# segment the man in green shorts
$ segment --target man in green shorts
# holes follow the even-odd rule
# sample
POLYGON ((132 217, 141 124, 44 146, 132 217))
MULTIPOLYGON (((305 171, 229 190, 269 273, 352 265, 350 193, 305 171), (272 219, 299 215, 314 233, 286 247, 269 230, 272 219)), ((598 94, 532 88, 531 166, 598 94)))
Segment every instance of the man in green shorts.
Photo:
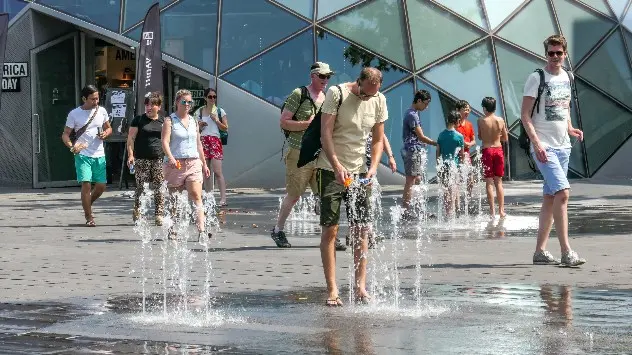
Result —
POLYGON ((322 227, 320 250, 328 292, 326 306, 341 306, 335 275, 335 240, 338 232, 341 203, 345 202, 353 250, 355 276, 353 291, 356 302, 368 303, 370 298, 366 290, 366 271, 368 247, 368 237, 371 233, 372 217, 370 202, 370 187, 366 180, 375 176, 383 150, 384 122, 388 117, 385 96, 379 92, 382 81, 382 73, 377 69, 368 67, 362 70, 357 81, 342 84, 329 88, 322 109, 322 122, 321 132, 322 152, 318 158, 316 164, 321 203, 320 223, 322 227), (365 145, 369 134, 372 134, 371 164, 368 170, 365 160, 365 145))
POLYGON ((103 141, 112 132, 107 111, 99 105, 99 91, 92 85, 88 85, 81 90, 83 105, 72 110, 68 115, 62 137, 64 143, 74 155, 77 180, 81 185, 81 199, 87 226, 92 227, 96 226, 92 209, 92 205, 102 194, 105 190, 106 185, 106 162, 103 141), (75 141, 73 142, 70 137, 74 131, 75 141))

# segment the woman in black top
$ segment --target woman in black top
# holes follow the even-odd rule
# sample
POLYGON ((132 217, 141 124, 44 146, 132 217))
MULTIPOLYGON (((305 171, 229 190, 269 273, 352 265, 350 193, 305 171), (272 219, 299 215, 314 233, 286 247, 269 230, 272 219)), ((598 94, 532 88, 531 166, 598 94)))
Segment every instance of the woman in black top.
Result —
POLYGON ((143 191, 143 187, 145 183, 153 184, 154 192, 155 214, 155 221, 156 225, 162 225, 162 218, 164 210, 164 197, 161 190, 161 185, 164 180, 163 167, 163 152, 161 142, 161 133, 164 120, 158 113, 162 105, 163 99, 162 95, 157 92, 148 94, 145 98, 145 114, 135 117, 130 125, 127 142, 128 157, 128 166, 134 165, 136 184, 135 199, 133 213, 133 220, 136 221, 140 215, 140 197, 143 191))

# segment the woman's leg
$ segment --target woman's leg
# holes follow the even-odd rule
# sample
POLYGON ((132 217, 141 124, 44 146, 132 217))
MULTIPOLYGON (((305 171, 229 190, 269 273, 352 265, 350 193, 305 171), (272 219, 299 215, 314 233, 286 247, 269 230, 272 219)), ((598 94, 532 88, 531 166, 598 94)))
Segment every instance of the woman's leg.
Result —
POLYGON ((211 167, 214 175, 219 186, 220 192, 220 205, 221 205, 226 203, 226 185, 222 170, 222 160, 212 159, 211 162, 211 167))
POLYGON ((134 161, 136 187, 135 191, 133 213, 133 217, 134 223, 140 216, 140 198, 143 192, 144 184, 150 182, 151 168, 148 160, 143 159, 139 159, 134 161))
POLYGON ((197 226, 198 232, 205 232, 205 220, 204 207, 202 201, 202 183, 197 181, 186 181, 186 187, 190 201, 194 203, 196 209, 197 219, 197 226))
POLYGON ((159 218, 162 223, 162 217, 164 213, 164 197, 162 191, 162 184, 164 180, 163 166, 162 159, 153 159, 150 166, 151 178, 151 183, 153 184, 154 192, 155 214, 156 219, 157 223, 159 218))

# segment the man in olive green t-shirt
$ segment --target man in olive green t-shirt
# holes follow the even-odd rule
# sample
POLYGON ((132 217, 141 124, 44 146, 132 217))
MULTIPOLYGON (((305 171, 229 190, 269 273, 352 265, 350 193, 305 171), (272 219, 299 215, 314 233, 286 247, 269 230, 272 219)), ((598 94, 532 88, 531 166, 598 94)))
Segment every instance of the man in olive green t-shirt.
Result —
POLYGON ((379 91, 382 81, 382 74, 378 69, 369 67, 362 70, 356 82, 344 83, 328 89, 322 108, 321 137, 322 151, 317 160, 316 164, 321 203, 320 224, 322 228, 320 248, 328 293, 326 306, 341 306, 335 275, 335 241, 338 230, 341 202, 345 201, 350 234, 352 240, 355 276, 353 292, 356 302, 368 303, 370 298, 366 290, 366 271, 368 247, 367 240, 371 230, 373 216, 370 204, 370 195, 371 187, 359 179, 371 179, 376 173, 383 150, 384 124, 388 117, 386 98, 379 91), (365 147, 368 135, 372 134, 371 164, 368 168, 365 159, 365 147))
POLYGON ((306 86, 307 92, 307 97, 301 101, 301 92, 304 88, 296 88, 286 100, 281 115, 280 124, 281 128, 289 132, 287 139, 289 147, 284 157, 286 168, 286 195, 282 202, 278 217, 277 223, 271 233, 271 237, 279 248, 290 248, 291 244, 287 240, 284 230, 284 225, 293 207, 300 197, 306 190, 308 185, 311 185, 313 193, 318 194, 315 177, 316 171, 314 162, 297 169, 297 164, 300 152, 302 137, 304 132, 312 121, 325 99, 324 91, 330 78, 334 73, 326 63, 316 62, 310 67, 310 85, 306 86))

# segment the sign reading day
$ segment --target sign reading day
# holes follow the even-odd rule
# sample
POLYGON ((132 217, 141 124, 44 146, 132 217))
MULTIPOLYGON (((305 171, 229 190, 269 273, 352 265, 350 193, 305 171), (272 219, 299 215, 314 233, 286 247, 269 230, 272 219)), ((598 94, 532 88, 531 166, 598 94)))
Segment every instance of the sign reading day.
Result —
POLYGON ((21 92, 20 78, 24 77, 28 77, 28 63, 24 62, 8 62, 3 64, 2 88, 2 92, 21 92))

